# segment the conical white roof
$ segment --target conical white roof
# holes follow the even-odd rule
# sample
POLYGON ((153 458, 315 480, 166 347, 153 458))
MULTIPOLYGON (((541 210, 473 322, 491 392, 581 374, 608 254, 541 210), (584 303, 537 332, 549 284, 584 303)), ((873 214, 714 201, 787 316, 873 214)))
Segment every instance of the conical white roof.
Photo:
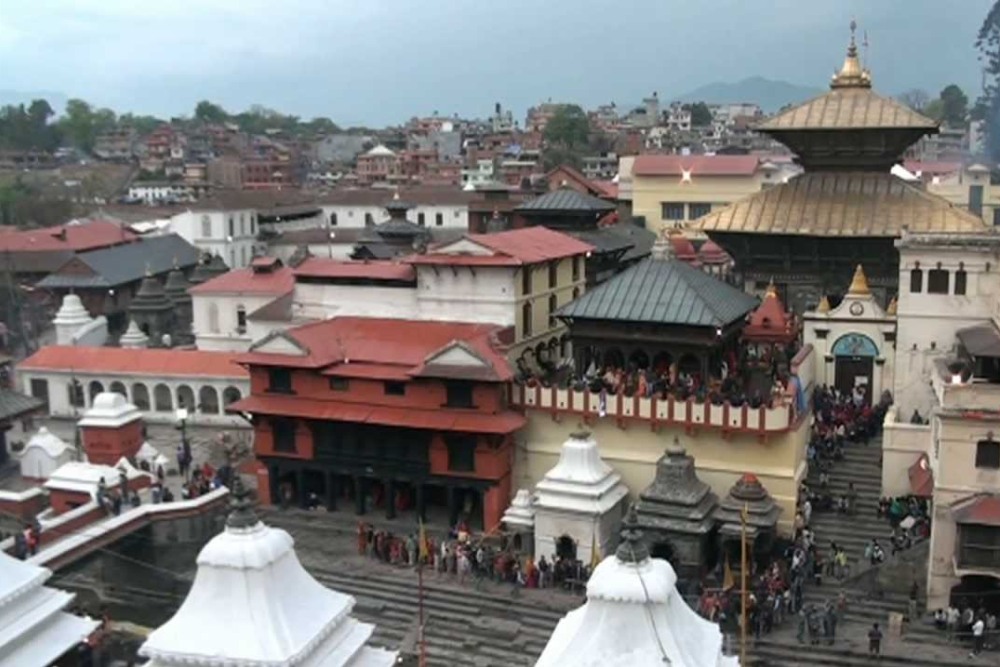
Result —
POLYGON ((562 447, 559 461, 536 485, 536 499, 534 505, 536 509, 549 509, 602 514, 618 504, 628 493, 628 489, 621 480, 621 476, 601 459, 596 440, 588 432, 572 433, 562 447))
POLYGON ((379 144, 371 149, 365 154, 368 156, 395 156, 395 152, 383 145, 379 144))
POLYGON ((148 346, 148 337, 138 326, 135 320, 131 320, 126 331, 121 337, 119 342, 121 347, 126 348, 144 348, 148 346))
POLYGON ((722 652, 722 635, 717 625, 703 618, 691 609, 676 589, 677 575, 666 560, 651 558, 639 540, 641 536, 634 528, 634 511, 617 553, 604 559, 595 569, 587 585, 587 601, 582 607, 570 612, 560 621, 535 667, 664 667, 739 667, 738 658, 724 656, 722 652))
POLYGON ((505 512, 502 518, 502 522, 509 527, 514 528, 526 528, 531 529, 534 525, 534 512, 530 492, 524 488, 518 490, 510 505, 505 512))
POLYGON ((66 295, 63 299, 61 306, 53 321, 53 325, 58 326, 64 326, 68 328, 82 326, 89 323, 91 319, 90 315, 84 307, 79 296, 71 293, 66 295))
POLYGON ((254 516, 242 491, 233 490, 237 501, 223 533, 212 539, 197 557, 198 570, 193 585, 181 607, 169 621, 151 633, 139 653, 152 659, 146 667, 227 667, 234 664, 243 667, 387 667, 396 663, 396 653, 366 646, 375 626, 357 621, 350 615, 356 600, 352 597, 324 587, 305 571, 293 550, 293 539, 286 531, 265 526, 254 516))

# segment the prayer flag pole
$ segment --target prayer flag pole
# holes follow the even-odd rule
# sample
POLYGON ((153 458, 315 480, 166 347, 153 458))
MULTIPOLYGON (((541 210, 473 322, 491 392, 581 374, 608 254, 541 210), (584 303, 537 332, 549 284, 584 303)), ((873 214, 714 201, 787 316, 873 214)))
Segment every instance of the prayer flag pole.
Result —
POLYGON ((746 653, 747 635, 747 611, 748 595, 747 584, 748 580, 747 547, 747 531, 748 505, 746 502, 741 513, 741 629, 741 652, 740 665, 748 665, 746 653))

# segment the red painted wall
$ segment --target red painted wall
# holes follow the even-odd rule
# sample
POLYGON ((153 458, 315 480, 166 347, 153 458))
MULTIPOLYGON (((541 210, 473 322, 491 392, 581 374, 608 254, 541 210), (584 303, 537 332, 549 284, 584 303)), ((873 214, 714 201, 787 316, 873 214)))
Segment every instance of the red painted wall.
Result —
POLYGON ((46 504, 44 495, 34 495, 21 501, 14 501, 0 500, 0 513, 18 518, 19 520, 26 521, 32 518, 44 509, 46 504))
POLYGON ((123 457, 131 457, 136 455, 142 444, 142 420, 136 420, 119 428, 87 427, 81 427, 81 439, 89 461, 93 463, 114 466, 123 457))

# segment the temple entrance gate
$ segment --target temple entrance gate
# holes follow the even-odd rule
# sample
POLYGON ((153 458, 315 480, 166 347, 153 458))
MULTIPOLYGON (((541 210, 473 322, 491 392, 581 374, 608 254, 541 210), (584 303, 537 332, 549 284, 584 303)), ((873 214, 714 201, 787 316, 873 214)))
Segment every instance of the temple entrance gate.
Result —
POLYGON ((832 350, 835 365, 834 386, 843 394, 849 395, 858 387, 863 387, 866 403, 872 403, 874 367, 874 362, 879 353, 876 345, 868 336, 858 333, 851 333, 841 336, 834 344, 832 350))

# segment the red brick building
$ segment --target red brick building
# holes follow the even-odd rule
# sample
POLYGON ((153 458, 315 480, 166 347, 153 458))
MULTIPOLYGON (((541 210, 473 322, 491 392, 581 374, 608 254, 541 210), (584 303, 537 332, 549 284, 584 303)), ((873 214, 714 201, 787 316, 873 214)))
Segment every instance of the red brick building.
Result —
POLYGON ((424 517, 431 507, 447 508, 450 525, 460 518, 485 529, 496 527, 510 499, 515 432, 524 425, 524 416, 507 408, 507 384, 513 373, 495 343, 500 326, 484 324, 342 317, 271 334, 238 359, 251 371, 251 395, 228 408, 250 416, 254 425, 256 458, 262 464, 259 488, 265 501, 307 504, 312 496, 331 510, 350 507, 359 515, 376 508, 391 518, 398 512, 413 511, 424 517))

